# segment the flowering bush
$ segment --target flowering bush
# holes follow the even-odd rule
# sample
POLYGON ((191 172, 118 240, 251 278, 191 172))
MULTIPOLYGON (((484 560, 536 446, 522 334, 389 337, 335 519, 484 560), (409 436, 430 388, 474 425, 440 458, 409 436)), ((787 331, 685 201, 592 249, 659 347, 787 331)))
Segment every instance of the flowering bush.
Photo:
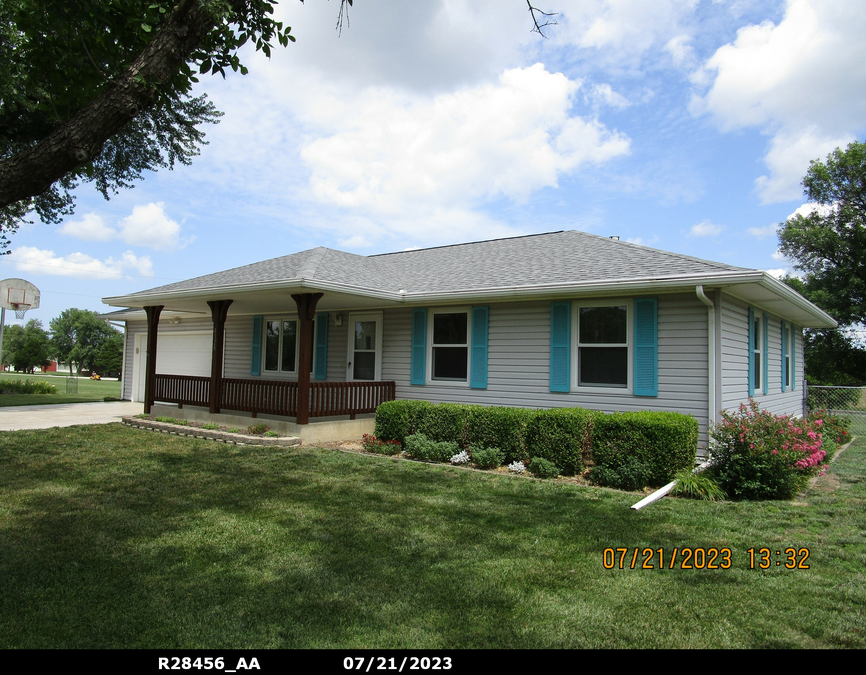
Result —
POLYGON ((851 440, 849 429, 851 421, 850 418, 823 410, 811 411, 808 418, 810 422, 822 421, 822 432, 825 440, 831 439, 838 445, 842 445, 851 440))
POLYGON ((364 434, 362 438, 362 443, 366 451, 378 454, 394 455, 401 452, 401 444, 397 441, 385 441, 378 439, 374 436, 369 434, 364 434))
POLYGON ((778 416, 762 410, 754 400, 750 400, 749 405, 741 404, 737 412, 722 412, 722 421, 711 431, 715 444, 712 453, 713 462, 707 472, 732 499, 791 499, 806 486, 809 478, 827 468, 823 464, 826 453, 822 446, 823 419, 812 420, 778 416))

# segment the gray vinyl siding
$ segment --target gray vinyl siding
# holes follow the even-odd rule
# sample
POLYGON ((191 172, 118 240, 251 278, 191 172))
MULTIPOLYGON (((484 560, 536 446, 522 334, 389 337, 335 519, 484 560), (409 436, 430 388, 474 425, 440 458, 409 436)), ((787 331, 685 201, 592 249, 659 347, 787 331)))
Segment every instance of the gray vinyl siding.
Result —
POLYGON ((420 399, 435 402, 459 402, 536 408, 585 407, 606 412, 648 410, 678 411, 697 417, 700 425, 702 442, 706 441, 707 393, 707 309, 692 295, 658 296, 658 352, 659 392, 657 397, 640 397, 619 390, 584 392, 553 393, 549 391, 550 357, 550 301, 489 304, 488 386, 486 390, 470 389, 468 384, 432 383, 417 387, 409 384, 411 332, 411 308, 384 310, 383 379, 397 382, 397 399, 420 399))
MULTIPOLYGON (((748 401, 748 320, 749 304, 723 293, 722 298, 722 389, 723 393, 722 408, 731 410, 748 401)), ((778 415, 804 415, 803 341, 802 329, 794 330, 795 370, 792 377, 797 386, 794 390, 782 391, 782 375, 781 318, 767 312, 768 342, 766 354, 766 365, 768 369, 768 392, 756 393, 754 398, 761 408, 778 415)), ((758 307, 754 307, 755 313, 766 314, 758 307)))
POLYGON ((124 352, 123 375, 123 386, 121 394, 121 398, 125 400, 132 400, 132 390, 134 374, 135 352, 135 333, 143 331, 146 333, 146 322, 141 322, 127 321, 124 352))

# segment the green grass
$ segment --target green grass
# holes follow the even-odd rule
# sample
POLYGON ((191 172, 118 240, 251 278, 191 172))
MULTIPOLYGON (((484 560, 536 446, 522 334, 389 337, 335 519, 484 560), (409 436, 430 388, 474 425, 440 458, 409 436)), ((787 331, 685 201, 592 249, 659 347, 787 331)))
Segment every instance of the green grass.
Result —
POLYGON ((668 498, 637 513, 629 509, 636 495, 604 490, 319 449, 237 447, 108 425, 4 433, 0 438, 0 648, 725 648, 866 647, 864 630, 866 534, 866 443, 858 442, 841 456, 807 499, 799 502, 713 503, 668 498), (604 570, 601 556, 606 547, 672 548, 685 547, 731 547, 733 566, 728 570, 604 570), (809 570, 748 570, 748 548, 809 547, 809 570))
POLYGON ((120 398, 121 390, 119 381, 100 381, 85 379, 78 379, 78 394, 66 394, 66 381, 62 374, 51 374, 29 375, 5 372, 0 374, 0 379, 25 380, 29 379, 48 382, 56 387, 58 394, 0 394, 0 407, 7 406, 36 405, 102 401, 107 397, 120 398))

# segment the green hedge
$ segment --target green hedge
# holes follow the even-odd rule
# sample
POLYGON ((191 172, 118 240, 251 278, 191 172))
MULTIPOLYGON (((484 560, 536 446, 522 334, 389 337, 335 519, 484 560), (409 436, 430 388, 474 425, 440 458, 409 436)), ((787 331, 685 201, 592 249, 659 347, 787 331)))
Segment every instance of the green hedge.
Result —
POLYGON ((407 436, 422 433, 434 442, 455 442, 463 449, 500 448, 505 456, 505 463, 539 457, 555 464, 567 475, 581 472, 586 461, 591 458, 595 464, 616 471, 631 457, 648 467, 650 485, 667 483, 678 470, 693 466, 697 450, 698 426, 695 418, 677 413, 644 411, 640 412, 607 414, 578 408, 566 408, 543 410, 444 403, 434 405, 424 401, 392 401, 380 405, 376 414, 376 437, 384 441, 395 440, 404 443, 407 436))
POLYGON ((546 459, 560 468, 565 475, 579 473, 584 465, 584 458, 588 456, 591 449, 593 428, 596 420, 604 414, 580 408, 562 408, 536 411, 527 433, 527 446, 528 454, 546 459))
POLYGON ((698 423, 693 417, 679 413, 647 411, 640 411, 596 416, 592 437, 592 456, 596 465, 610 469, 617 470, 624 465, 629 457, 635 458, 648 467, 650 472, 649 485, 661 486, 671 481, 678 470, 694 467, 698 438, 698 423))

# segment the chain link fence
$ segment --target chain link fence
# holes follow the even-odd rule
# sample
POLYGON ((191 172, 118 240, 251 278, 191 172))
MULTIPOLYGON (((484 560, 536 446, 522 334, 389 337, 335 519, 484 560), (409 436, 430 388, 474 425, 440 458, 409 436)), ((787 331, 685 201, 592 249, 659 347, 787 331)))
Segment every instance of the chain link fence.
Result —
POLYGON ((824 410, 847 417, 851 422, 849 430, 851 434, 860 435, 866 434, 866 387, 828 386, 822 386, 808 385, 806 403, 809 412, 824 410))

